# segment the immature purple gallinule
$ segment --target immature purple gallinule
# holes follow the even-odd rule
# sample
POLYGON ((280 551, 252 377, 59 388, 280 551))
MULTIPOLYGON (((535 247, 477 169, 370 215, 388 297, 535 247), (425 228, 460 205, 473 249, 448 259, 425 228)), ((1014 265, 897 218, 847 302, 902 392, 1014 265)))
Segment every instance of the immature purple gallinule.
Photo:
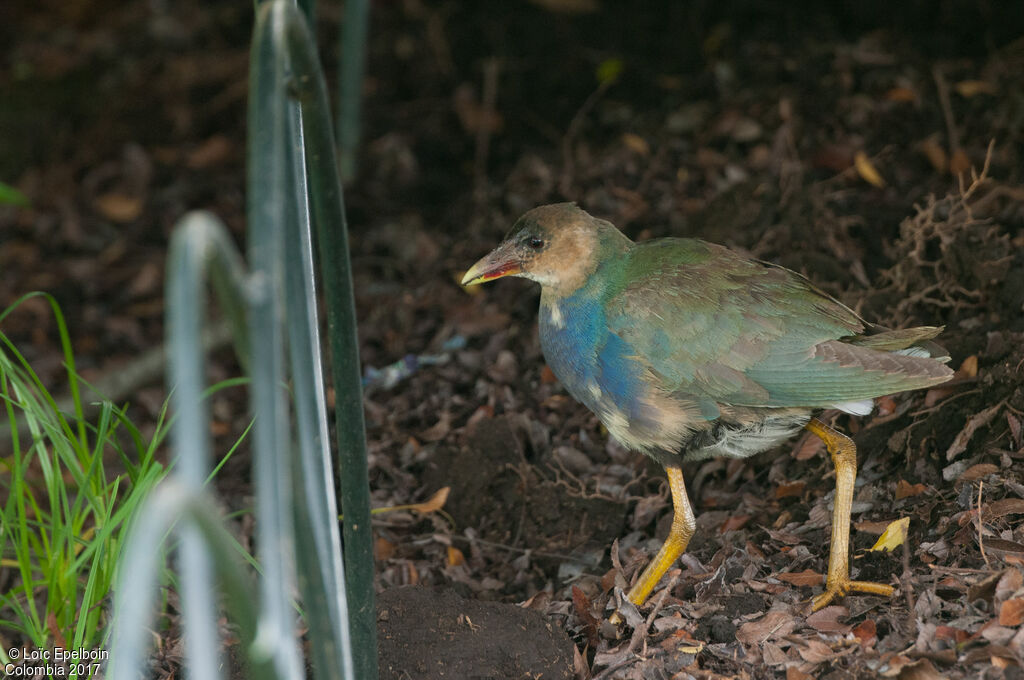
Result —
POLYGON ((507 239, 465 273, 464 286, 507 276, 522 276, 541 284, 539 332, 546 363, 569 392, 598 416, 611 435, 625 446, 651 456, 666 469, 674 504, 674 518, 668 538, 627 595, 639 606, 684 550, 696 527, 679 464, 711 457, 747 457, 776 446, 804 427, 825 441, 837 472, 827 589, 812 602, 815 611, 850 590, 889 596, 894 588, 880 583, 850 581, 848 557, 849 526, 856 471, 856 449, 851 439, 812 417, 816 410, 834 409, 862 416, 872 411, 872 398, 949 381, 948 355, 932 340, 942 329, 933 326, 891 331, 871 324, 792 270, 741 256, 724 247, 695 239, 663 238, 635 244, 610 223, 593 217, 571 203, 536 207, 517 221, 507 239))

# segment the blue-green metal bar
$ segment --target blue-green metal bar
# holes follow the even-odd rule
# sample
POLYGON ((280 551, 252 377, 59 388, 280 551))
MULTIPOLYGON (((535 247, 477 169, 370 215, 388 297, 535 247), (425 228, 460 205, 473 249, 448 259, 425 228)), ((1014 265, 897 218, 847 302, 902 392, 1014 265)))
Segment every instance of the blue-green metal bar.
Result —
POLYGON ((338 157, 342 181, 348 182, 355 177, 361 125, 362 92, 366 66, 369 19, 369 0, 346 0, 340 42, 338 72, 339 76, 337 125, 338 157))

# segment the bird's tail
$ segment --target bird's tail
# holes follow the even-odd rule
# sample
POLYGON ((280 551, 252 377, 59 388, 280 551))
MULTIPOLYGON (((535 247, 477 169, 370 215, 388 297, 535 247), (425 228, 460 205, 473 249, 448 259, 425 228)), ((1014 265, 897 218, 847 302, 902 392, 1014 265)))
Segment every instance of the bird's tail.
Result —
POLYGON ((932 340, 944 330, 944 326, 923 326, 908 329, 892 330, 877 327, 872 334, 859 336, 848 340, 849 344, 855 345, 880 351, 885 351, 908 356, 933 359, 945 363, 950 362, 950 356, 947 350, 932 340))

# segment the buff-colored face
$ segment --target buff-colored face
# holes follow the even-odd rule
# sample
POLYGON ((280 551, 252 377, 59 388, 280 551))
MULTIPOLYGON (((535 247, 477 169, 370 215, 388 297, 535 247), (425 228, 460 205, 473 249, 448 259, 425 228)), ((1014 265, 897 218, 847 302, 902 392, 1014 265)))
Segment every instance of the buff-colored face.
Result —
POLYGON ((570 204, 558 204, 534 209, 527 213, 516 222, 509 235, 497 248, 476 263, 464 276, 462 285, 471 285, 485 282, 506 276, 518 276, 536 281, 543 286, 552 288, 574 283, 580 277, 593 270, 597 235, 590 215, 570 204))

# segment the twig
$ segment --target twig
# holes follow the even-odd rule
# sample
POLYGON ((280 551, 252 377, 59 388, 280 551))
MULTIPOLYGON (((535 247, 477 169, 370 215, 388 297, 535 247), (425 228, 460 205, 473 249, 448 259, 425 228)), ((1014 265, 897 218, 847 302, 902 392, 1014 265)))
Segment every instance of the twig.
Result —
MULTIPOLYGON (((979 393, 981 389, 974 389, 962 392, 953 395, 948 398, 929 407, 909 413, 910 417, 916 417, 934 412, 946 406, 955 400, 963 397, 979 393)), ((962 382, 968 382, 966 379, 962 382)), ((942 387, 946 387, 945 383, 942 387)))
POLYGON ((614 78, 601 81, 597 88, 591 93, 574 115, 562 140, 563 169, 559 187, 561 194, 567 198, 571 198, 570 192, 574 177, 574 160, 572 150, 572 143, 584 118, 593 108, 607 90, 615 82, 614 78))
POLYGON ((487 164, 489 156, 489 148, 492 131, 492 123, 495 119, 495 113, 500 67, 500 61, 496 58, 492 57, 485 60, 483 64, 483 85, 480 123, 477 127, 475 142, 474 167, 474 200, 478 209, 485 204, 487 194, 487 164))
POLYGON ((951 155, 961 148, 952 110, 948 85, 940 68, 937 65, 932 68, 933 78, 935 81, 941 106, 947 129, 947 134, 951 155))
POLYGON ((995 572, 991 569, 986 569, 988 570, 970 568, 948 567, 932 564, 927 564, 928 568, 934 571, 945 573, 960 575, 981 574, 990 575, 995 572))
POLYGON ((911 633, 910 637, 916 638, 917 634, 917 623, 915 597, 912 584, 913 578, 912 572, 910 566, 910 551, 908 543, 905 539, 903 542, 903 553, 902 557, 903 565, 903 572, 899 579, 900 586, 905 595, 907 604, 908 611, 906 623, 907 628, 911 633))
POLYGON ((479 538, 470 538, 456 534, 448 536, 453 542, 457 541, 468 545, 477 544, 487 547, 502 550, 519 554, 528 554, 534 557, 540 557, 548 559, 555 559, 563 561, 569 561, 587 564, 590 566, 598 566, 598 564, 593 564, 589 561, 582 559, 580 555, 573 555, 534 550, 486 540, 479 538))
POLYGON ((679 579, 682 571, 678 569, 674 569, 672 573, 669 581, 659 594, 654 603, 652 610, 645 623, 645 629, 649 629, 657 615, 663 607, 668 595, 675 586, 679 579))
POLYGON ((983 540, 982 504, 982 496, 984 483, 982 479, 979 484, 979 492, 977 504, 977 519, 978 535, 979 549, 987 567, 991 568, 991 566, 984 549, 983 540))

